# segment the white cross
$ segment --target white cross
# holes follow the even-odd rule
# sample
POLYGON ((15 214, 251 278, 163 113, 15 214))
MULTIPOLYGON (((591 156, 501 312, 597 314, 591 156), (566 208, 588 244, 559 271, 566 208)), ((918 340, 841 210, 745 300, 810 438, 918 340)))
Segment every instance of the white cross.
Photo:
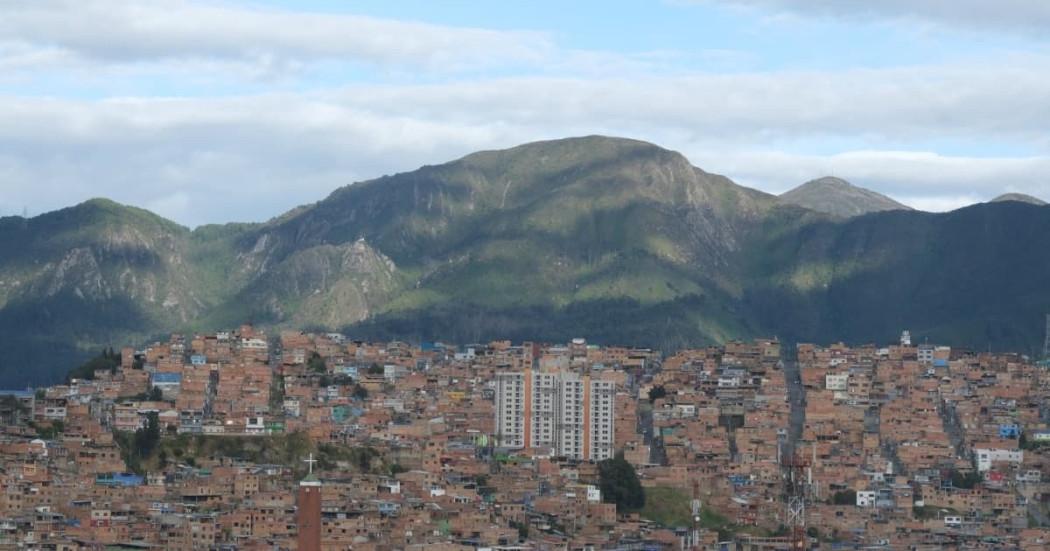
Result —
POLYGON ((302 461, 308 463, 309 474, 312 474, 312 470, 314 463, 318 463, 318 460, 314 459, 313 456, 312 452, 311 452, 308 459, 302 461))

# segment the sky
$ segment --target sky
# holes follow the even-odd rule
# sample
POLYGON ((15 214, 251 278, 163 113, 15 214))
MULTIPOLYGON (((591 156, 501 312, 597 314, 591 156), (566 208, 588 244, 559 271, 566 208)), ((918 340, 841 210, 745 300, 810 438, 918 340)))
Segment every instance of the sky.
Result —
POLYGON ((146 208, 192 228, 202 224, 266 220, 299 205, 320 200, 342 185, 452 160, 477 150, 502 148, 537 140, 599 133, 641 139, 684 153, 696 166, 770 193, 780 193, 816 177, 835 175, 923 210, 946 211, 1014 191, 1050 199, 1050 4, 1044 0, 533 0, 526 2, 395 0, 204 1, 0 0, 0 215, 39 214, 99 196, 146 208))

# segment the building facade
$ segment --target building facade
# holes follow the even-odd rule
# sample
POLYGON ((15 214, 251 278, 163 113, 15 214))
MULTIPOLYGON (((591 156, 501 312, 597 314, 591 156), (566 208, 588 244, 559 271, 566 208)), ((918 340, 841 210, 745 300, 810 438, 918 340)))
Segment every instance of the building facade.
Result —
POLYGON ((526 370, 522 372, 502 373, 496 374, 495 387, 496 442, 498 446, 513 449, 528 449, 538 454, 548 454, 583 460, 601 460, 614 457, 615 383, 567 371, 540 371, 526 370))

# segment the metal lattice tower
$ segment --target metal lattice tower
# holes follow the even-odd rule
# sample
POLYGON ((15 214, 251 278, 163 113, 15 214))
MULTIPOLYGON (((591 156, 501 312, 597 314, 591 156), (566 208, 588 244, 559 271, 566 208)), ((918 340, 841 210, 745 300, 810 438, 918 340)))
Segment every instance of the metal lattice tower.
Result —
POLYGON ((789 547, 792 551, 804 551, 807 547, 806 499, 809 485, 810 465, 808 461, 796 453, 782 459, 785 475, 785 510, 784 521, 788 531, 789 547))
POLYGON ((692 497, 691 506, 692 520, 691 543, 691 548, 699 549, 699 537, 701 505, 699 490, 699 485, 698 481, 694 479, 692 485, 692 497))

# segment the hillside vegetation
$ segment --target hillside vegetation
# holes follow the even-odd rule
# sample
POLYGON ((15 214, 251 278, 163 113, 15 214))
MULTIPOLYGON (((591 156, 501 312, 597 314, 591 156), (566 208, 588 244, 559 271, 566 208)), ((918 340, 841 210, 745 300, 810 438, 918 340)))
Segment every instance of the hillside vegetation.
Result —
MULTIPOLYGON (((266 223, 207 226, 189 230, 146 211, 99 199, 30 219, 0 218, 0 387, 52 382, 103 347, 137 344, 172 331, 208 330, 251 322, 261 326, 341 329, 365 338, 434 339, 461 342, 496 338, 562 340, 579 335, 599 342, 674 348, 759 335, 820 341, 887 341, 907 327, 916 335, 954 344, 1033 351, 1039 345, 1050 296, 1041 286, 1050 276, 1050 208, 1019 201, 987 203, 941 215, 894 209, 850 216, 818 212, 693 167, 682 155, 641 141, 593 136, 527 144, 506 150, 479 152, 452 162, 342 187, 318 203, 297 208, 266 223)), ((869 194, 853 187, 842 201, 869 194)))

